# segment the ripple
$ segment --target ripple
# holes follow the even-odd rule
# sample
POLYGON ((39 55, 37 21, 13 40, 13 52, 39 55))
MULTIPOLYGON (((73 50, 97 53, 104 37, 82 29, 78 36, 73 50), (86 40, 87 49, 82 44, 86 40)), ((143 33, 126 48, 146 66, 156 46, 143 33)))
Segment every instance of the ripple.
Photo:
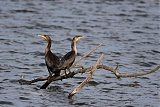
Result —
POLYGON ((93 32, 91 30, 87 29, 76 29, 77 31, 86 33, 93 32))
POLYGON ((141 66, 147 67, 151 67, 155 65, 155 64, 158 65, 156 63, 152 62, 139 62, 138 64, 141 66))
MULTIPOLYGON (((0 87, 0 90, 6 89, 4 87, 0 87)), ((0 82, 0 83, 4 83, 2 82, 0 82)))
POLYGON ((5 105, 15 105, 11 102, 7 101, 0 101, 0 104, 5 105))
POLYGON ((141 33, 144 34, 146 32, 140 31, 132 31, 132 33, 139 33, 137 34, 141 33))
POLYGON ((132 10, 133 12, 142 13, 146 13, 146 11, 140 10, 132 10))
POLYGON ((136 14, 136 16, 140 17, 144 17, 145 18, 150 16, 147 14, 136 14))
POLYGON ((160 51, 156 50, 150 50, 154 53, 160 53, 160 51))
MULTIPOLYGON (((136 83, 131 83, 133 84, 119 84, 120 86, 124 86, 133 87, 140 86, 140 85, 136 83)), ((122 92, 122 94, 123 94, 123 93, 122 92)), ((125 94, 126 94, 126 93, 125 92, 125 94)))
POLYGON ((99 83, 95 81, 90 81, 87 83, 91 86, 95 86, 100 84, 99 83))
POLYGON ((150 78, 146 77, 139 77, 139 78, 144 79, 148 80, 146 79, 150 80, 150 78))
POLYGON ((122 13, 118 14, 113 14, 113 16, 122 16, 120 17, 125 16, 130 17, 130 15, 122 13))
POLYGON ((68 102, 72 105, 76 105, 81 106, 86 105, 84 106, 89 105, 85 102, 77 102, 73 100, 72 100, 68 102))
POLYGON ((137 106, 130 105, 126 105, 123 107, 135 107, 137 106))
POLYGON ((14 13, 38 13, 36 11, 23 9, 21 10, 12 10, 9 12, 14 13))
POLYGON ((32 100, 29 98, 23 97, 19 97, 20 100, 32 100))

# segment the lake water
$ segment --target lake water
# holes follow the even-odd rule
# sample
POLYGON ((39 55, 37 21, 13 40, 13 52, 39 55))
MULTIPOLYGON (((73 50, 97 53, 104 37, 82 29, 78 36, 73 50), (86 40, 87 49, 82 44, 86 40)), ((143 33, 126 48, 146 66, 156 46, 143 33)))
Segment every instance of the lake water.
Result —
POLYGON ((47 89, 43 90, 38 88, 45 82, 38 82, 31 85, 21 85, 17 82, 23 77, 26 80, 31 80, 40 77, 46 77, 48 74, 45 64, 44 57, 44 50, 46 45, 46 41, 36 35, 39 34, 48 34, 52 39, 52 52, 60 57, 70 50, 71 39, 76 35, 83 35, 86 37, 77 42, 77 46, 78 54, 77 59, 92 49, 101 42, 106 41, 105 44, 88 57, 79 63, 85 67, 88 67, 94 65, 102 52, 105 53, 105 57, 101 63, 115 69, 117 61, 120 64, 118 72, 126 74, 137 73, 144 71, 148 71, 154 68, 160 64, 160 32, 159 28, 160 26, 159 22, 160 22, 159 0, 77 0, 1 0, 0 3, 0 81, 0 107, 80 107, 158 107, 160 103, 160 99, 159 95, 160 89, 160 75, 159 70, 154 73, 140 77, 116 79, 114 75, 110 72, 102 69, 97 70, 90 82, 81 89, 72 99, 68 99, 68 94, 89 74, 79 74, 72 78, 66 80, 53 82, 47 89))

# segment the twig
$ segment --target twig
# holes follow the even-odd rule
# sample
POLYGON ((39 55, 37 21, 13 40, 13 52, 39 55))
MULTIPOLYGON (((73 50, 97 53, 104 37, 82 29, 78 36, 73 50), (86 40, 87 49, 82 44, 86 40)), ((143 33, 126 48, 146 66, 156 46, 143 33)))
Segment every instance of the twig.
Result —
POLYGON ((79 64, 78 64, 74 65, 77 66, 83 69, 85 68, 81 65, 79 64))
POLYGON ((78 85, 78 87, 73 90, 69 95, 68 98, 72 98, 72 96, 76 94, 84 85, 88 83, 88 82, 92 77, 94 73, 97 69, 97 65, 100 63, 104 56, 104 54, 101 55, 101 56, 93 67, 90 73, 82 83, 78 85))
POLYGON ((118 71, 119 63, 117 63, 117 65, 115 69, 115 72, 114 72, 117 78, 119 79, 121 78, 117 75, 119 75, 118 71))
POLYGON ((160 68, 160 65, 148 72, 143 72, 135 74, 121 74, 117 72, 118 71, 114 69, 104 65, 99 65, 98 64, 97 69, 101 69, 99 68, 103 69, 113 72, 117 78, 120 78, 121 76, 121 78, 134 77, 146 75, 152 73, 156 71, 160 68))
POLYGON ((160 66, 157 66, 157 67, 148 72, 143 72, 135 74, 126 74, 128 75, 119 74, 118 76, 122 78, 133 77, 141 76, 146 75, 152 73, 156 71, 160 68, 160 66))

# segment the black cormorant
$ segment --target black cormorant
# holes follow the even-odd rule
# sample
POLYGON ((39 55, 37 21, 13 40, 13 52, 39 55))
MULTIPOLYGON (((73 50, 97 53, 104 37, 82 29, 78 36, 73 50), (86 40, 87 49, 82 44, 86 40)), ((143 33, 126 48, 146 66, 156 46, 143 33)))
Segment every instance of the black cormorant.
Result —
POLYGON ((58 67, 60 63, 60 60, 59 59, 55 54, 51 52, 50 47, 51 49, 51 44, 52 42, 50 37, 46 35, 41 35, 39 34, 37 35, 45 39, 48 43, 45 49, 45 60, 48 71, 50 76, 52 76, 53 72, 55 75, 54 76, 56 77, 60 75, 60 69, 59 71, 58 67))
POLYGON ((59 69, 64 70, 65 70, 65 75, 66 73, 66 71, 69 70, 69 69, 72 65, 75 60, 77 54, 76 43, 77 41, 84 37, 85 36, 76 36, 72 39, 71 46, 71 51, 69 52, 61 58, 60 62, 59 69))

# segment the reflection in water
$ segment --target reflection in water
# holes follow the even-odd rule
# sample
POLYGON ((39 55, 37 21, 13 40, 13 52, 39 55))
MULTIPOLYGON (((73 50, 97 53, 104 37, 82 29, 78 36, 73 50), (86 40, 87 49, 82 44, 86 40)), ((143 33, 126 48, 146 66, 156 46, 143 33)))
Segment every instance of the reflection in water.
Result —
POLYGON ((87 102, 76 101, 72 99, 69 99, 69 104, 74 105, 81 106, 85 106, 83 105, 88 106, 90 105, 86 103, 89 103, 87 102))
POLYGON ((4 107, 9 106, 19 107, 23 105, 27 106, 48 107, 57 107, 61 106, 66 107, 71 106, 75 107, 84 106, 102 107, 109 106, 115 107, 120 106, 127 106, 134 107, 143 106, 158 107, 159 93, 158 94, 159 83, 159 75, 155 73, 141 77, 122 79, 116 79, 112 73, 102 70, 97 70, 92 79, 82 90, 73 97, 73 99, 68 99, 68 94, 84 79, 86 75, 77 75, 73 78, 61 81, 55 81, 45 90, 40 90, 39 87, 45 82, 39 82, 32 85, 21 85, 17 82, 23 77, 28 80, 40 77, 46 77, 48 74, 45 64, 44 57, 45 42, 36 35, 39 34, 43 34, 50 35, 52 39, 52 52, 60 57, 69 51, 70 41, 75 35, 84 35, 85 37, 84 41, 79 41, 77 47, 78 51, 77 58, 79 58, 98 44, 105 40, 106 43, 88 57, 79 63, 86 67, 93 65, 103 51, 106 55, 102 62, 102 63, 114 68, 117 62, 120 63, 119 72, 128 74, 143 71, 147 71, 159 65, 160 56, 159 43, 159 0, 150 0, 132 1, 120 0, 98 1, 94 0, 90 1, 86 0, 77 0, 71 1, 55 0, 25 1, 9 0, 7 1, 0 1, 0 24, 1 28, 0 39, 0 99, 0 106, 4 107))

